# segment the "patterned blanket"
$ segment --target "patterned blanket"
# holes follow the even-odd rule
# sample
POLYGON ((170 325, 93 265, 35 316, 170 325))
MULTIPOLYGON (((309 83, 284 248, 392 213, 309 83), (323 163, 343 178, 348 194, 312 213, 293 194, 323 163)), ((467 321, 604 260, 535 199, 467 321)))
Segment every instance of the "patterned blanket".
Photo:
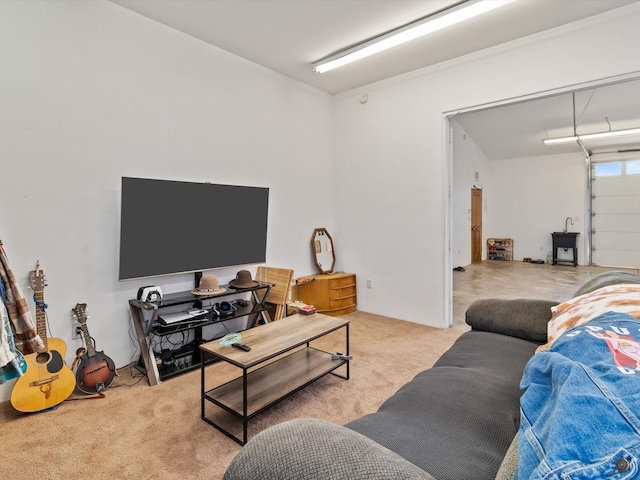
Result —
POLYGON ((640 321, 640 284, 624 283, 625 284, 609 285, 576 297, 552 308, 552 317, 548 324, 548 343, 538 348, 537 352, 551 348, 556 339, 560 337, 563 333, 576 327, 582 325, 607 312, 627 313, 640 321))
MULTIPOLYGON (((42 340, 33 325, 32 317, 22 290, 15 278, 12 271, 9 266, 9 262, 1 241, 0 242, 0 278, 3 283, 5 294, 4 302, 15 333, 15 347, 24 354, 33 353, 37 351, 41 351, 45 348, 42 340)), ((0 367, 5 365, 14 359, 13 355, 3 355, 4 349, 0 349, 0 367)))

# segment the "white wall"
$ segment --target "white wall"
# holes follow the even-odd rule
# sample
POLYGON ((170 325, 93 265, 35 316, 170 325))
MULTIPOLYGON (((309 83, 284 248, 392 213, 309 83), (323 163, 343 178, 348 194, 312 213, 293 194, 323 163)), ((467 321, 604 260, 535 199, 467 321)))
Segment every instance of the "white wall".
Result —
MULTIPOLYGON (((336 236, 342 240, 341 255, 350 262, 344 268, 357 273, 360 279, 372 279, 372 289, 366 289, 362 280, 358 287, 359 309, 436 326, 448 326, 450 311, 451 259, 448 233, 449 211, 448 192, 450 177, 444 132, 443 113, 579 84, 604 78, 640 71, 640 60, 635 47, 640 39, 640 5, 634 4, 603 15, 406 75, 339 95, 335 100, 335 171, 336 236), (357 99, 364 92, 370 100, 362 106, 357 99)), ((559 211, 559 217, 572 214, 559 211)), ((555 227, 557 220, 549 222, 555 227)))
MULTIPOLYGON (((521 261, 524 257, 546 260, 548 253, 552 251, 552 232, 563 231, 566 217, 571 217, 575 225, 569 225, 569 231, 580 232, 578 239, 578 264, 585 265, 585 230, 586 194, 587 176, 584 156, 579 153, 573 154, 491 161, 488 186, 492 193, 491 198, 487 204, 487 214, 491 219, 490 228, 483 232, 484 238, 495 237, 514 238, 514 260, 521 261)), ((558 259, 572 259, 572 253, 559 250, 558 259)))
POLYGON ((484 189, 490 177, 490 160, 453 117, 451 122, 452 134, 452 194, 451 209, 452 265, 457 266, 463 266, 471 263, 471 191, 473 187, 482 188, 483 202, 482 222, 483 226, 483 239, 482 258, 485 259, 487 255, 485 246, 486 232, 492 229, 491 217, 483 206, 488 203, 493 193, 491 189, 484 189), (479 176, 476 181, 476 172, 479 176))
MULTIPOLYGON (((109 2, 45 1, 4 1, 0 3, 0 111, 1 139, 0 236, 8 253, 12 269, 26 291, 27 275, 39 259, 49 282, 44 294, 52 336, 65 340, 69 365, 81 341, 71 339, 71 308, 80 302, 88 304, 91 316, 87 325, 98 346, 121 367, 135 358, 135 346, 129 337, 128 301, 147 280, 118 282, 120 178, 128 176, 270 187, 267 264, 295 269, 296 275, 315 274, 310 255, 311 234, 316 226, 333 228, 332 195, 333 104, 332 97, 135 14, 109 2)), ((193 274, 152 279, 167 292, 193 289, 193 274)), ((172 227, 159 215, 148 219, 150 237, 172 227)), ((236 268, 213 271, 223 283, 235 276, 236 268)), ((0 387, 0 400, 8 400, 12 384, 0 387)), ((336 236, 336 250, 341 250, 341 238, 336 236)), ((207 216, 215 220, 215 208, 207 216)))

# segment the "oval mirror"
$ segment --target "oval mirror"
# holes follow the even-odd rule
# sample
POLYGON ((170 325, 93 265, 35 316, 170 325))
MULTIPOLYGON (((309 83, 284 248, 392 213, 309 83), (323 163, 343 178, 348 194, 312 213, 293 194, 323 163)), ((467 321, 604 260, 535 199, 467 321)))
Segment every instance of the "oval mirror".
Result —
POLYGON ((312 253, 315 265, 320 273, 332 273, 335 263, 335 257, 332 238, 325 228, 316 228, 314 231, 311 242, 312 246, 312 253))

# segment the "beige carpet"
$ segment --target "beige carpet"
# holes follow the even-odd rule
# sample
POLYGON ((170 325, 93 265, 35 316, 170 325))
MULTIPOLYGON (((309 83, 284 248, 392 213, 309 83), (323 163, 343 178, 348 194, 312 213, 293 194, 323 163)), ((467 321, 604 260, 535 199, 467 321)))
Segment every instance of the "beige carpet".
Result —
MULTIPOLYGON (((55 410, 34 414, 21 414, 14 411, 8 402, 0 405, 0 458, 1 478, 8 480, 35 478, 54 480, 95 479, 155 479, 162 480, 185 479, 220 479, 229 463, 241 447, 200 419, 200 370, 168 379, 156 387, 149 387, 145 376, 139 383, 125 367, 107 391, 104 399, 87 399, 87 395, 75 394, 70 398, 82 398, 77 401, 66 400, 55 410)), ((356 311, 346 316, 351 321, 350 351, 354 357, 351 363, 351 377, 348 381, 329 375, 255 417, 249 425, 249 437, 271 425, 299 417, 315 417, 342 424, 376 410, 381 403, 416 374, 432 365, 463 331, 456 329, 442 330, 356 311)), ((240 371, 221 364, 207 366, 207 379, 221 383, 234 377, 240 371)), ((313 344, 331 351, 344 351, 344 332, 339 330, 313 344)), ((219 416, 224 414, 208 406, 206 414, 219 416)))

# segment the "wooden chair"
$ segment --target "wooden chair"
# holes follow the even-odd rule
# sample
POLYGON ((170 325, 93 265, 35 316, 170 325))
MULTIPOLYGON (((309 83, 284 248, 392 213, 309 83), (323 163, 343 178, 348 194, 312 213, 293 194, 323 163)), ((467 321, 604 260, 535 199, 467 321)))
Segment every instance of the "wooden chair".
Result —
POLYGON ((256 273, 255 280, 260 282, 264 282, 274 284, 267 296, 266 302, 275 306, 275 312, 273 320, 278 320, 284 318, 286 314, 286 305, 289 295, 294 272, 290 269, 279 268, 263 266, 259 266, 256 273))

